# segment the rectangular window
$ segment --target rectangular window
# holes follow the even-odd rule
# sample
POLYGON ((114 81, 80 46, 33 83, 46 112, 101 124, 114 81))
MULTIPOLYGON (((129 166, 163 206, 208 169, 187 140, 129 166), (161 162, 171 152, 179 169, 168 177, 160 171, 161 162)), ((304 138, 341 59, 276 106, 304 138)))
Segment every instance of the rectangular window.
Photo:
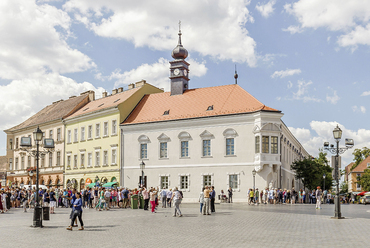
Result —
POLYGON ((167 158, 167 142, 161 142, 160 145, 160 158, 167 158))
POLYGON ((95 154, 95 158, 96 162, 95 160, 95 166, 98 166, 96 167, 100 166, 100 151, 96 151, 95 154))
POLYGON ((229 187, 231 187, 233 189, 237 189, 238 187, 238 175, 232 174, 234 175, 229 175, 229 187))
POLYGON ((108 151, 104 151, 103 154, 103 163, 104 165, 108 165, 108 151))
POLYGON ((23 171, 25 164, 25 157, 23 156, 21 156, 21 168, 23 171))
POLYGON ((256 136, 255 139, 255 153, 260 153, 260 136, 256 136))
POLYGON ((262 153, 269 153, 269 136, 262 136, 262 153))
POLYGON ((28 156, 27 168, 31 167, 31 156, 28 156))
POLYGON ((10 150, 13 150, 13 139, 10 139, 9 142, 10 150))
POLYGON ((88 165, 86 166, 91 167, 92 167, 92 153, 88 153, 88 165))
POLYGON ((71 156, 67 156, 67 167, 70 168, 71 166, 71 156))
POLYGON ((59 166, 61 165, 61 152, 58 151, 57 154, 57 158, 56 165, 59 166))
POLYGON ((96 136, 97 138, 100 137, 100 124, 96 124, 96 136))
POLYGON ((83 168, 84 167, 85 159, 85 155, 83 152, 80 156, 80 167, 83 168))
POLYGON ((91 125, 89 126, 88 127, 88 139, 92 139, 92 135, 93 129, 91 125))
POLYGON ((61 128, 58 128, 57 131, 57 141, 61 141, 61 128))
POLYGON ((188 182, 188 178, 189 180, 188 176, 181 176, 180 179, 180 185, 181 189, 188 189, 188 184, 189 186, 188 182))
POLYGON ((53 130, 49 130, 49 138, 52 139, 53 139, 53 130))
POLYGON ((44 168, 45 164, 45 157, 43 157, 45 156, 41 157, 41 168, 44 168))
POLYGON ((19 166, 18 162, 19 164, 19 158, 17 158, 19 157, 15 158, 15 170, 18 170, 19 169, 18 165, 19 166))
POLYGON ((276 136, 271 136, 271 153, 274 154, 278 154, 278 137, 276 136))
POLYGON ((116 120, 112 120, 112 135, 116 135, 117 133, 117 121, 116 120))
POLYGON ((16 144, 15 149, 18 149, 19 142, 19 138, 16 138, 16 144))
POLYGON ((203 140, 203 155, 204 157, 209 156, 211 156, 211 140, 203 140))
POLYGON ((188 151, 188 141, 181 141, 181 157, 187 157, 189 156, 188 151))
POLYGON ((81 127, 81 141, 84 141, 85 139, 85 127, 81 127))
POLYGON ((108 136, 108 122, 104 122, 104 136, 108 136))
POLYGON ((116 158, 117 156, 117 151, 118 150, 114 149, 112 151, 112 164, 117 164, 116 158))
POLYGON ((161 176, 161 189, 168 189, 168 176, 161 176))
POLYGON ((11 158, 9 158, 9 170, 13 170, 13 159, 11 158))
POLYGON ((67 143, 71 143, 71 130, 68 130, 67 133, 67 143))
POLYGON ((226 155, 234 155, 234 138, 227 138, 226 141, 226 155))
POLYGON ((140 152, 141 159, 147 159, 147 144, 141 144, 140 147, 141 151, 140 152))
POLYGON ((74 142, 77 142, 78 140, 78 129, 76 129, 78 128, 74 129, 74 142))
POLYGON ((74 155, 74 169, 77 169, 78 157, 77 155, 74 155))
POLYGON ((52 167, 53 158, 53 154, 51 153, 49 153, 49 167, 52 167))
POLYGON ((212 182, 211 179, 212 181, 212 176, 210 175, 204 175, 203 178, 203 184, 204 188, 206 186, 211 186, 212 182))

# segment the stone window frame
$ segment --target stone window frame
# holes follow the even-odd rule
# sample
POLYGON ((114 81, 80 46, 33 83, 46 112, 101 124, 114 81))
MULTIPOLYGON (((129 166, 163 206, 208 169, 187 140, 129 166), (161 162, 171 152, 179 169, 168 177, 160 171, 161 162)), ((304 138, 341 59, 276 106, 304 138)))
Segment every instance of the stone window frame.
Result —
POLYGON ((181 132, 180 132, 178 136, 179 142, 179 158, 182 159, 189 159, 190 157, 190 143, 189 141, 193 140, 192 139, 191 135, 188 132, 185 131, 181 132), (187 153, 188 151, 188 156, 182 156, 182 142, 186 142, 186 141, 188 142, 187 153))
POLYGON ((171 184, 169 183, 171 182, 170 178, 170 174, 159 174, 159 189, 163 189, 162 186, 162 177, 168 177, 168 182, 167 189, 169 188, 171 184))
POLYGON ((234 157, 238 156, 236 154, 236 137, 238 137, 238 133, 232 128, 226 128, 223 133, 225 145, 224 156, 227 157, 234 157), (227 140, 229 139, 233 139, 233 154, 227 154, 227 140))
POLYGON ((227 190, 230 186, 229 185, 230 175, 237 175, 238 179, 237 177, 237 184, 238 188, 234 189, 231 190, 240 192, 240 172, 230 172, 232 173, 227 172, 226 174, 227 176, 227 180, 226 184, 227 186, 227 190))
POLYGON ((214 139, 215 138, 213 134, 206 130, 204 131, 200 134, 201 142, 202 142, 201 149, 201 158, 212 158, 212 139, 214 139), (210 151, 210 155, 208 155, 204 156, 204 142, 205 140, 209 140, 210 142, 210 149, 209 147, 210 151))
POLYGON ((178 189, 182 190, 180 191, 190 192, 190 173, 181 173, 183 174, 178 174, 178 189), (187 176, 188 178, 188 182, 187 180, 188 186, 187 190, 186 188, 182 188, 181 185, 181 179, 183 176, 187 176))
POLYGON ((139 161, 144 160, 149 160, 149 153, 148 146, 149 148, 148 144, 151 143, 151 142, 148 136, 147 136, 143 134, 144 135, 140 135, 138 138, 139 147, 138 151, 139 155, 138 153, 138 159, 139 161), (143 144, 147 144, 147 156, 146 158, 142 158, 141 155, 141 145, 143 144))
POLYGON ((158 156, 160 160, 167 159, 169 159, 169 148, 168 143, 172 140, 166 134, 162 133, 161 135, 157 137, 159 143, 158 148, 159 146, 158 156), (162 153, 162 144, 165 144, 166 148, 166 156, 161 157, 162 153))
POLYGON ((214 173, 201 173, 201 181, 200 179, 201 183, 201 186, 204 187, 205 187, 204 182, 204 176, 211 176, 211 186, 214 185, 214 173))

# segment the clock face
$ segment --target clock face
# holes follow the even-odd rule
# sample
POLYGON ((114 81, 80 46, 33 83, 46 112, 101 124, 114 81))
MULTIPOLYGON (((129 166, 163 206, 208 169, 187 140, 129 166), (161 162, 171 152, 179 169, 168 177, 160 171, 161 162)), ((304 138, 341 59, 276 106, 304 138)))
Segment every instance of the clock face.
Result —
POLYGON ((184 69, 184 75, 187 76, 187 74, 188 74, 186 69, 184 69))
POLYGON ((180 70, 179 69, 175 69, 174 71, 174 75, 176 75, 176 76, 180 74, 180 70))

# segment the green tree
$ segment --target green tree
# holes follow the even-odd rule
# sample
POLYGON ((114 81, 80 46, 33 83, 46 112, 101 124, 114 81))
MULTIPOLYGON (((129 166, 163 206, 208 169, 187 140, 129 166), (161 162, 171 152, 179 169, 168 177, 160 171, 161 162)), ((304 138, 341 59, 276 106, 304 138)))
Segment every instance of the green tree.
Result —
POLYGON ((347 194, 348 192, 348 182, 342 182, 341 186, 340 184, 340 190, 341 188, 340 193, 341 194, 347 194))
POLYGON ((329 190, 332 186, 332 169, 329 165, 325 165, 325 163, 321 163, 320 156, 316 159, 306 158, 302 160, 296 161, 291 165, 291 169, 295 172, 295 178, 298 180, 302 180, 304 186, 310 189, 314 189, 318 186, 324 187, 324 182, 323 175, 326 174, 325 183, 325 189, 329 190))
POLYGON ((370 169, 365 169, 363 174, 361 174, 363 175, 357 178, 357 183, 359 183, 364 191, 370 191, 370 169))
POLYGON ((366 147, 361 148, 363 149, 355 149, 353 153, 352 153, 354 156, 354 161, 355 161, 353 166, 351 167, 351 171, 359 165, 363 160, 369 156, 370 156, 370 149, 366 147))

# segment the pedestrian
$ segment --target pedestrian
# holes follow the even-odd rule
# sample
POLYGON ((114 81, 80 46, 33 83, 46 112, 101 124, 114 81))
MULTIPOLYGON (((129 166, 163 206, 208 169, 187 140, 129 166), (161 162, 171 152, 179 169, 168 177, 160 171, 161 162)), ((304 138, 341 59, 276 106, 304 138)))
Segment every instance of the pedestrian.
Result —
POLYGON ((150 191, 150 197, 151 211, 152 213, 156 213, 155 210, 156 205, 155 201, 157 193, 157 192, 153 187, 150 191))
POLYGON ((166 194, 167 200, 167 207, 168 205, 171 209, 171 204, 172 200, 171 202, 172 194, 173 194, 172 189, 169 189, 167 192, 167 196, 166 194))
POLYGON ((166 208, 167 197, 167 193, 166 188, 163 188, 160 194, 161 199, 162 203, 162 208, 166 208))
POLYGON ((200 209, 200 214, 202 214, 202 210, 204 203, 204 192, 205 188, 203 187, 201 192, 200 193, 199 197, 200 209))
POLYGON ((291 193, 291 204, 295 204, 296 196, 296 192, 293 186, 291 193))
POLYGON ((321 209, 321 199, 322 193, 321 188, 322 187, 318 186, 316 192, 315 191, 316 203, 316 209, 321 209))
POLYGON ((56 201, 54 189, 52 187, 50 194, 49 193, 50 203, 50 212, 51 214, 55 214, 55 211, 56 201))
POLYGON ((174 191, 172 197, 172 198, 174 201, 175 208, 173 217, 177 217, 176 216, 178 212, 180 218, 181 217, 183 216, 180 210, 180 207, 179 207, 181 203, 182 197, 181 193, 180 192, 176 186, 174 189, 174 191))
POLYGON ((211 212, 215 212, 215 199, 216 193, 214 187, 214 186, 211 187, 212 191, 211 189, 210 200, 211 212))
POLYGON ((303 205, 305 203, 306 199, 306 193, 304 189, 303 190, 302 195, 302 199, 303 205))
POLYGON ((127 208, 129 204, 129 198, 128 200, 129 195, 128 197, 129 193, 128 188, 124 188, 123 192, 122 190, 123 202, 123 208, 127 208))
POLYGON ((253 189, 250 189, 249 192, 249 200, 248 205, 254 204, 253 203, 254 193, 253 189))
POLYGON ((149 200, 149 194, 148 190, 144 187, 143 188, 142 193, 144 201, 144 210, 146 211, 148 210, 149 200))
POLYGON ((231 187, 229 187, 228 192, 228 198, 229 196, 228 202, 231 203, 232 203, 232 201, 233 191, 231 187))
MULTIPOLYGON (((84 230, 84 225, 82 219, 82 206, 83 208, 82 202, 81 195, 78 191, 75 195, 76 197, 72 204, 72 217, 70 226, 66 229, 72 231, 74 226, 73 223, 77 220, 76 218, 78 217, 80 224, 81 227, 77 230, 84 230)), ((76 226, 77 226, 77 222, 76 221, 76 226)))
POLYGON ((208 186, 206 186, 204 192, 204 202, 203 211, 203 215, 210 215, 209 211, 210 207, 210 195, 211 191, 208 186))
POLYGON ((27 212, 26 207, 27 207, 28 199, 28 195, 25 189, 24 188, 21 192, 21 201, 23 205, 24 212, 27 212))
POLYGON ((269 203, 272 204, 274 203, 274 191, 272 187, 270 190, 269 188, 268 195, 269 203))
POLYGON ((256 190, 254 194, 255 201, 255 205, 258 205, 259 201, 259 192, 257 187, 256 190))

